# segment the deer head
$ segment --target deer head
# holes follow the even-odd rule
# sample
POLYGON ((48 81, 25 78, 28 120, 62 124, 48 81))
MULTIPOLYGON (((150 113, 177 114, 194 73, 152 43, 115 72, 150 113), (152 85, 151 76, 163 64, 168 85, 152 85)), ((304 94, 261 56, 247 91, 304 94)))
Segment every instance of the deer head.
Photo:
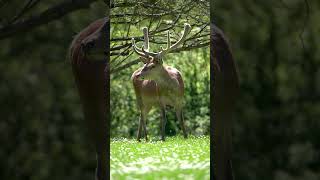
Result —
POLYGON ((162 60, 164 56, 176 48, 185 41, 186 37, 190 32, 191 31, 191 27, 187 22, 184 26, 184 30, 181 37, 180 38, 177 42, 172 45, 171 46, 170 34, 168 30, 167 33, 167 48, 163 50, 163 47, 160 47, 161 50, 158 52, 151 52, 149 49, 149 42, 148 31, 147 27, 143 28, 144 40, 144 44, 141 49, 136 46, 134 38, 132 38, 132 44, 134 52, 138 54, 140 56, 140 60, 144 63, 144 65, 140 72, 140 74, 138 74, 141 79, 157 79, 163 69, 163 60, 162 60))
POLYGON ((88 57, 88 59, 96 61, 97 60, 104 60, 106 55, 107 55, 106 49, 107 37, 107 32, 109 29, 109 23, 108 18, 104 18, 101 26, 94 32, 85 38, 81 41, 81 49, 84 54, 88 57))

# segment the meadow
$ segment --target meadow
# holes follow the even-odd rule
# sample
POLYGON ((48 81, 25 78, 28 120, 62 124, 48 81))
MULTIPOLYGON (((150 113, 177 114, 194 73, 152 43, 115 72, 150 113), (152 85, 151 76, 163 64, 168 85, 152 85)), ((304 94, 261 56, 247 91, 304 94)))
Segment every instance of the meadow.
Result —
POLYGON ((209 136, 190 136, 187 140, 180 136, 175 136, 173 137, 168 137, 164 142, 159 140, 156 138, 152 138, 147 142, 143 141, 139 142, 135 139, 119 138, 112 138, 110 146, 110 171, 112 180, 125 180, 142 179, 149 180, 165 179, 169 180, 182 179, 203 179, 201 180, 210 179, 210 140, 209 136))

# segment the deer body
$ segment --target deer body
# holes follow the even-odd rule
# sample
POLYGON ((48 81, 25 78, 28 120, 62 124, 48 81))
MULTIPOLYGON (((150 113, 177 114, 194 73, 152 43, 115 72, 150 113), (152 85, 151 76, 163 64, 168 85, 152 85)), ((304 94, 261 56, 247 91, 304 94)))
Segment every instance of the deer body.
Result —
POLYGON ((213 111, 213 116, 214 120, 211 126, 213 134, 214 143, 211 143, 211 147, 214 151, 215 157, 211 158, 213 166, 214 179, 223 180, 232 180, 234 179, 232 171, 232 116, 239 93, 239 79, 235 61, 228 42, 223 32, 211 22, 211 78, 212 88, 211 103, 214 102, 211 106, 211 110, 213 111))
POLYGON ((142 68, 137 70, 133 73, 132 78, 133 83, 136 94, 141 98, 138 103, 140 103, 139 106, 140 108, 143 105, 150 107, 155 106, 171 106, 177 108, 182 108, 183 104, 184 85, 181 74, 177 69, 168 66, 163 68, 163 75, 168 77, 164 79, 146 80, 142 80, 138 77, 141 73, 142 68))
POLYGON ((70 46, 69 52, 73 73, 82 105, 86 126, 88 127, 90 139, 95 147, 97 160, 96 173, 96 180, 105 180, 109 179, 109 173, 108 169, 109 157, 106 150, 108 146, 109 121, 108 117, 109 99, 109 95, 108 91, 109 87, 109 81, 108 77, 109 72, 108 63, 106 59, 106 53, 108 50, 107 41, 109 37, 109 18, 100 19, 92 23, 80 32, 75 37, 70 46))
POLYGON ((141 73, 142 67, 133 73, 132 78, 133 84, 137 93, 141 93, 143 102, 147 103, 151 105, 159 105, 159 101, 164 105, 168 105, 174 107, 182 107, 184 90, 184 85, 182 77, 180 72, 176 69, 168 66, 161 68, 162 78, 151 80, 141 80, 139 77, 141 73), (167 76, 166 79, 162 77, 167 76))
POLYGON ((186 128, 185 128, 182 110, 183 106, 184 86, 183 80, 180 72, 175 68, 168 66, 163 66, 162 59, 163 55, 176 47, 184 40, 186 36, 190 31, 190 25, 186 25, 184 33, 180 40, 172 46, 170 46, 170 38, 168 32, 168 45, 167 49, 163 50, 158 53, 154 53, 148 52, 149 46, 148 33, 146 28, 143 29, 144 35, 144 46, 141 51, 137 48, 133 38, 133 47, 135 52, 140 55, 140 59, 145 63, 144 66, 135 71, 131 77, 136 95, 137 99, 137 103, 140 111, 140 118, 138 131, 137 140, 140 141, 142 130, 144 130, 144 135, 147 141, 146 118, 147 114, 153 106, 160 107, 161 111, 161 119, 160 123, 161 131, 161 139, 165 141, 165 133, 166 117, 165 110, 166 106, 171 106, 175 109, 177 118, 179 122, 185 138, 187 138, 186 128), (146 47, 146 50, 143 48, 146 47))

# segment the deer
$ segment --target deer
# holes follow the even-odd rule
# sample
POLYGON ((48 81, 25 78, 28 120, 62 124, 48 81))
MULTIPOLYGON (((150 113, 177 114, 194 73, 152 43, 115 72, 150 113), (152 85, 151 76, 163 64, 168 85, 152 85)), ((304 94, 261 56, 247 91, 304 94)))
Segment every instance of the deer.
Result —
POLYGON ((93 22, 77 34, 74 38, 69 49, 69 58, 71 61, 72 70, 80 98, 84 115, 85 123, 89 131, 89 139, 95 147, 97 161, 96 170, 96 180, 105 180, 109 179, 109 156, 107 152, 109 144, 109 99, 109 68, 108 64, 109 40, 109 33, 110 26, 108 17, 100 19, 93 22))
POLYGON ((236 64, 228 41, 222 30, 216 26, 212 21, 210 25, 211 33, 211 38, 210 59, 211 63, 210 70, 210 83, 212 88, 210 97, 211 117, 211 129, 213 136, 211 139, 210 147, 213 151, 214 155, 210 159, 211 166, 214 177, 213 179, 222 180, 233 180, 234 178, 232 168, 232 114, 235 108, 235 104, 238 98, 239 92, 239 77, 236 64))
POLYGON ((170 52, 171 52, 184 42, 192 27, 186 23, 182 35, 178 41, 171 46, 170 33, 171 32, 167 31, 167 48, 163 49, 161 46, 159 52, 150 52, 149 45, 148 29, 146 26, 142 29, 144 37, 144 43, 142 48, 138 48, 133 37, 132 40, 132 46, 135 53, 139 55, 139 59, 145 64, 133 73, 131 77, 137 101, 138 108, 140 111, 140 118, 137 136, 137 140, 140 141, 142 134, 142 127, 144 132, 145 140, 148 141, 147 135, 146 120, 147 115, 153 106, 160 107, 161 113, 160 126, 161 140, 165 142, 165 126, 167 121, 165 109, 167 105, 174 108, 183 133, 184 138, 187 138, 187 134, 182 109, 183 108, 184 84, 180 71, 173 67, 163 65, 163 57, 170 52))

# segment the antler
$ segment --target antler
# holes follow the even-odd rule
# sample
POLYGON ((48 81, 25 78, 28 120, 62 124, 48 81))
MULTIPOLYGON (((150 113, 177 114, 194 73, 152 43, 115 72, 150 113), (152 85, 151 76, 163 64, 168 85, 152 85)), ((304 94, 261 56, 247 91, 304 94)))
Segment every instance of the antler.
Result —
POLYGON ((190 33, 191 29, 191 28, 190 24, 186 23, 184 25, 184 29, 183 33, 181 37, 176 43, 171 46, 170 35, 169 30, 167 33, 167 48, 165 49, 164 50, 161 46, 161 52, 160 50, 161 55, 164 55, 175 49, 182 43, 183 43, 186 38, 186 36, 190 33))
POLYGON ((158 54, 156 53, 150 52, 149 49, 149 41, 148 32, 148 28, 146 27, 143 28, 144 40, 144 46, 142 48, 142 52, 147 55, 150 56, 154 56, 158 54))
POLYGON ((147 51, 149 51, 149 41, 148 32, 148 28, 146 27, 143 28, 144 39, 144 43, 143 48, 146 48, 147 51))
POLYGON ((132 45, 135 52, 142 57, 149 59, 151 57, 158 55, 162 56, 177 48, 179 45, 183 43, 186 38, 186 36, 190 33, 191 29, 191 28, 190 24, 186 23, 184 25, 184 29, 183 33, 181 37, 176 43, 171 46, 170 35, 169 30, 167 33, 167 48, 165 49, 164 50, 161 46, 161 51, 158 53, 150 52, 149 49, 149 41, 148 32, 148 28, 146 27, 143 28, 144 40, 144 44, 140 50, 137 46, 136 46, 134 38, 132 38, 132 45))
POLYGON ((135 52, 139 55, 146 58, 149 58, 150 55, 148 54, 149 48, 149 44, 148 29, 149 28, 145 27, 143 28, 144 40, 144 44, 142 48, 142 50, 137 47, 135 43, 135 39, 133 37, 132 40, 132 45, 135 52), (146 50, 144 49, 145 47, 146 49, 146 50))
POLYGON ((139 55, 143 57, 148 58, 148 55, 147 55, 140 50, 136 45, 135 43, 135 39, 133 37, 132 40, 132 46, 134 51, 139 55))

